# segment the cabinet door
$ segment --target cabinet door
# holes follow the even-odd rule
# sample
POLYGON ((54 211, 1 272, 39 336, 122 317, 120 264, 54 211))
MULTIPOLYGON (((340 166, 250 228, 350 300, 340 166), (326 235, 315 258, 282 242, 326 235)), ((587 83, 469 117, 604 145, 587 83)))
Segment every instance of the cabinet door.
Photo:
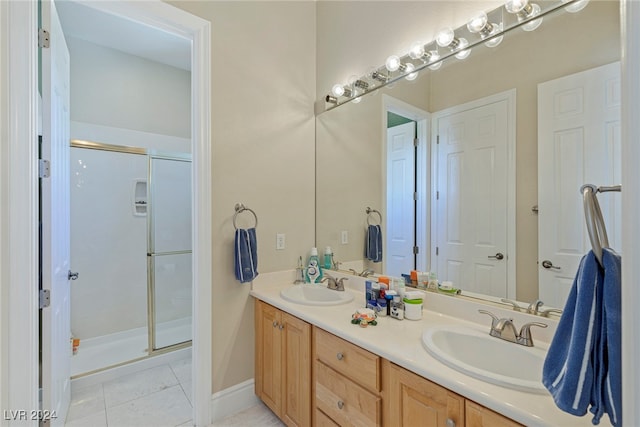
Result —
POLYGON ((466 403, 466 427, 515 427, 521 425, 514 421, 490 410, 474 402, 467 400, 466 403))
POLYGON ((283 343, 282 357, 282 413, 281 417, 287 425, 307 426, 311 425, 311 325, 286 313, 282 312, 282 323, 284 327, 281 331, 283 343))
POLYGON ((281 312, 274 307, 257 300, 255 306, 255 385, 255 393, 276 415, 280 416, 281 412, 282 373, 281 369, 282 363, 282 334, 280 329, 281 323, 281 312))
POLYGON ((439 427, 464 426, 465 418, 464 398, 413 373, 384 360, 383 365, 384 384, 388 385, 384 391, 384 425, 405 426, 439 427))

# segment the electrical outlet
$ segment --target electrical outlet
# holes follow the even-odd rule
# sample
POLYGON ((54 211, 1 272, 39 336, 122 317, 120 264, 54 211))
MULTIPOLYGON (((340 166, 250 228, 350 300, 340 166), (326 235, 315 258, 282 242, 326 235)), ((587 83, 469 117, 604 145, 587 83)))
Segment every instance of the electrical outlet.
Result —
POLYGON ((348 244, 348 232, 347 230, 343 230, 341 233, 341 243, 344 244, 348 244))
POLYGON ((285 248, 285 234, 278 233, 276 236, 276 250, 284 250, 285 248))

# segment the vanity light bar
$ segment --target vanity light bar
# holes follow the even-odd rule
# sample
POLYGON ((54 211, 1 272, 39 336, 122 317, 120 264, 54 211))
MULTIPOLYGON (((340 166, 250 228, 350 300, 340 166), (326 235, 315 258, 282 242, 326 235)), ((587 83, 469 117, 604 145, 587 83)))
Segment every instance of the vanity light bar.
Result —
POLYGON ((335 84, 332 93, 326 96, 325 111, 329 110, 348 102, 361 100, 363 95, 403 79, 414 80, 420 72, 426 68, 437 70, 445 60, 453 56, 459 59, 464 59, 471 53, 471 49, 483 43, 489 47, 496 47, 502 40, 505 32, 520 27, 526 31, 534 31, 541 23, 544 16, 563 8, 568 12, 576 12, 583 9, 590 0, 557 0, 553 1, 537 0, 535 4, 527 0, 507 0, 504 5, 487 13, 483 12, 477 14, 466 24, 456 29, 446 28, 438 33, 435 40, 429 43, 414 43, 407 54, 401 56, 393 55, 388 58, 385 64, 358 78, 353 77, 348 85, 335 84), (501 22, 491 21, 491 17, 503 16, 501 22), (470 43, 467 38, 459 36, 467 34, 474 38, 470 43), (538 4, 544 4, 544 8, 538 4))

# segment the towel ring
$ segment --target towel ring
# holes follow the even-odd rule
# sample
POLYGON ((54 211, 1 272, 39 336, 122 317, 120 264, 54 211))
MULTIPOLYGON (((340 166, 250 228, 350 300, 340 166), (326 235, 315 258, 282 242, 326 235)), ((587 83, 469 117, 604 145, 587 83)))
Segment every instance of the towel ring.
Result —
POLYGON ((370 221, 371 217, 371 214, 375 213, 378 215, 379 219, 379 225, 381 225, 382 221, 382 217, 380 212, 378 210, 372 209, 369 207, 367 207, 365 212, 367 213, 367 225, 372 225, 370 221))
POLYGON ((252 213, 256 224, 253 226, 257 228, 258 223, 258 219, 256 213, 251 209, 246 207, 242 204, 238 202, 235 206, 235 213, 233 217, 233 224, 235 229, 237 230, 238 228, 236 221, 237 216, 241 213, 245 211, 248 211, 252 213))

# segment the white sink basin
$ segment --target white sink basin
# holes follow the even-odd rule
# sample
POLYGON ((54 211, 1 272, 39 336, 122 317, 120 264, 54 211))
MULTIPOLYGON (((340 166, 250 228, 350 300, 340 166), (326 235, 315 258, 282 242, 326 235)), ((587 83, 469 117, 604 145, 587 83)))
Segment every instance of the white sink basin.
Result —
POLYGON ((422 337, 423 345, 430 354, 443 363, 461 372, 485 381, 513 389, 535 393, 548 393, 546 389, 541 382, 543 365, 546 354, 546 348, 534 347, 527 347, 489 336, 489 331, 483 332, 471 328, 459 326, 435 326, 424 330, 422 337))
POLYGON ((345 304, 351 302, 354 298, 353 293, 346 291, 339 291, 328 289, 325 285, 319 284, 301 284, 299 285, 294 285, 281 291, 281 297, 289 301, 300 304, 306 305, 327 306, 345 304))

